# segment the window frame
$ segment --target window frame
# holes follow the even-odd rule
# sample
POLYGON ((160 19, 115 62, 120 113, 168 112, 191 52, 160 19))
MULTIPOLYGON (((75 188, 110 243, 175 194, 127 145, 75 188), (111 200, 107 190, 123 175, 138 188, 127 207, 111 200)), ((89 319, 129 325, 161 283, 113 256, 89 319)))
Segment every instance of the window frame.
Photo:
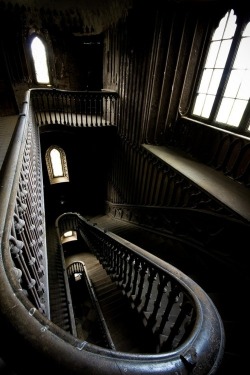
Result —
POLYGON ((201 61, 191 98, 191 103, 188 115, 190 119, 212 126, 219 129, 223 129, 237 134, 241 134, 250 137, 250 129, 248 129, 250 125, 250 98, 249 100, 238 127, 216 121, 216 119, 227 85, 241 39, 244 30, 250 20, 250 14, 243 14, 235 9, 231 8, 226 10, 222 16, 210 31, 210 38, 204 53, 201 57, 201 61), (211 112, 208 118, 203 117, 192 113, 194 108, 197 94, 203 74, 204 68, 209 51, 213 35, 221 20, 229 11, 233 10, 236 17, 236 28, 235 33, 232 39, 232 44, 230 48, 228 56, 222 75, 214 101, 211 112))
POLYGON ((65 182, 69 182, 69 178, 67 162, 66 154, 64 150, 60 147, 56 145, 51 145, 46 151, 45 155, 45 159, 49 178, 50 184, 55 184, 65 182), (61 176, 55 177, 53 171, 53 167, 51 157, 51 152, 54 148, 55 149, 60 153, 62 169, 63 175, 61 176))

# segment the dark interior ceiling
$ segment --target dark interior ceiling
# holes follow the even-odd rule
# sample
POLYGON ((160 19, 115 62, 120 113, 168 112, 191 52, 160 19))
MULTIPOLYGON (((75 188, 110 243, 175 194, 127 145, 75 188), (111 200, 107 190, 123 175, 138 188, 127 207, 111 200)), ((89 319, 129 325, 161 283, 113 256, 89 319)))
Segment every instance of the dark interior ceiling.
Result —
MULTIPOLYGON (((150 3, 140 0, 2 0, 0 3, 0 12, 2 7, 9 9, 9 11, 17 11, 23 13, 26 26, 37 26, 38 29, 45 24, 49 23, 53 23, 57 25, 58 29, 68 29, 76 35, 90 35, 99 34, 111 26, 117 23, 118 20, 125 17, 134 4, 142 4, 142 17, 145 7, 150 7, 150 3)), ((164 4, 171 3, 188 4, 207 3, 215 3, 222 0, 155 0, 164 4)), ((138 23, 140 26, 140 19, 138 23)))
POLYGON ((11 11, 17 11, 23 13, 26 25, 36 25, 38 28, 45 23, 44 21, 55 23, 59 29, 71 28, 76 35, 99 34, 109 27, 116 23, 120 19, 125 16, 133 4, 133 0, 58 0, 4 0, 0 2, 0 6, 11 11))

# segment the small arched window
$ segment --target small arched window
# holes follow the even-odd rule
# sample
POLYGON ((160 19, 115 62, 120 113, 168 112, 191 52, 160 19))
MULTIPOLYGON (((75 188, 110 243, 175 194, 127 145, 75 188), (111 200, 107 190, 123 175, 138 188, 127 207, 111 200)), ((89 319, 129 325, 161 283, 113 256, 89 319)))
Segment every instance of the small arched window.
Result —
POLYGON ((64 182, 69 182, 68 168, 67 165, 66 155, 63 149, 57 146, 53 145, 48 148, 45 155, 46 162, 50 183, 52 184, 64 182))
POLYGON ((37 83, 44 84, 50 84, 47 56, 46 51, 45 45, 39 37, 35 36, 32 41, 31 44, 31 50, 36 78, 37 83))

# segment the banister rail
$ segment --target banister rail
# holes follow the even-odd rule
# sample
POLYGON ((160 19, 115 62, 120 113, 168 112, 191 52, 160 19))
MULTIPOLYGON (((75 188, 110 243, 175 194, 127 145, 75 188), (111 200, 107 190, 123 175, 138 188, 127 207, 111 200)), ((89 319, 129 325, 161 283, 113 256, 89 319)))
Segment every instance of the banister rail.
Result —
POLYGON ((117 126, 117 104, 118 94, 113 91, 70 91, 54 89, 31 89, 31 95, 32 105, 35 117, 36 124, 40 126, 47 125, 64 125, 78 127, 92 127, 113 126, 117 126))
POLYGON ((15 288, 22 288, 37 309, 43 313, 49 316, 48 285, 46 270, 47 266, 46 261, 45 231, 44 222, 44 205, 42 186, 42 170, 39 149, 40 149, 37 128, 32 125, 32 116, 29 105, 29 94, 28 92, 24 105, 24 112, 19 116, 17 125, 11 142, 11 146, 6 156, 1 174, 0 206, 1 216, 1 246, 3 261, 13 269, 14 267, 16 277, 12 277, 12 281, 15 285, 15 288), (12 262, 10 259, 10 253, 12 256, 12 262))
MULTIPOLYGON (((76 230, 82 230, 96 251, 103 251, 98 255, 119 285, 125 285, 125 291, 139 313, 143 313, 148 328, 153 329, 160 313, 162 317, 161 324, 155 332, 167 337, 162 346, 160 335, 158 341, 159 353, 148 355, 123 353, 100 347, 81 340, 57 326, 50 320, 48 279, 47 272, 47 257, 41 160, 38 125, 30 98, 35 93, 32 89, 27 94, 10 146, 3 165, 0 178, 0 210, 1 214, 0 231, 0 321, 1 337, 6 338, 5 344, 1 349, 1 356, 20 374, 33 375, 35 370, 37 375, 42 375, 46 372, 55 371, 63 375, 93 374, 97 375, 144 374, 176 374, 185 375, 191 372, 198 375, 215 374, 222 360, 224 349, 224 331, 220 316, 211 300, 197 284, 177 269, 114 235, 94 227, 77 214, 71 215, 69 223, 76 223, 76 230), (171 333, 166 335, 164 330, 170 316, 168 312, 171 306, 178 306, 179 311, 171 333), (152 311, 148 316, 146 308, 150 303, 150 289, 157 295, 152 311), (163 295, 169 297, 164 300, 169 304, 161 310, 163 295), (142 289, 142 279, 148 288, 142 289), (105 252, 111 259, 104 258, 105 252)), ((73 320, 72 306, 69 297, 69 314, 73 320)))
POLYGON ((156 345, 156 354, 143 357, 154 363, 157 357, 157 353, 161 353, 163 362, 166 354, 172 356, 171 365, 167 360, 165 364, 165 373, 171 374, 173 362, 180 374, 184 374, 187 368, 196 368, 197 374, 216 373, 223 355, 224 345, 224 328, 217 310, 212 301, 198 285, 179 270, 137 246, 112 233, 97 227, 75 212, 61 215, 58 219, 58 226, 60 235, 69 230, 75 230, 79 232, 112 279, 117 283, 131 303, 131 307, 135 309, 141 317, 146 328, 153 333, 156 345))

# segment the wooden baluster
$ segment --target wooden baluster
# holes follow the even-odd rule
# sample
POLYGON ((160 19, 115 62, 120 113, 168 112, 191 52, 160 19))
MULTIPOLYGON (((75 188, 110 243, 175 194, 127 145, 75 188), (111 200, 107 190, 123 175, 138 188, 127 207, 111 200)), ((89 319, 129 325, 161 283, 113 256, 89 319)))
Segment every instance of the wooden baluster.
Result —
POLYGON ((139 271, 140 279, 138 286, 138 289, 136 297, 134 299, 134 305, 138 307, 142 302, 142 296, 143 290, 145 283, 145 277, 147 273, 147 265, 145 261, 141 266, 141 270, 139 271))
POLYGON ((157 315, 159 311, 161 304, 162 297, 165 292, 165 288, 167 283, 166 279, 168 278, 162 274, 159 274, 159 282, 158 286, 157 297, 154 304, 154 308, 153 311, 148 320, 148 325, 152 330, 157 320, 157 315))
POLYGON ((115 247, 112 247, 112 250, 109 255, 110 261, 110 265, 107 270, 108 274, 111 275, 111 279, 112 277, 115 269, 116 255, 117 255, 115 249, 115 247))
POLYGON ((134 299, 136 297, 136 293, 137 285, 138 275, 141 269, 141 261, 137 258, 135 258, 134 267, 133 279, 132 284, 133 285, 130 297, 132 297, 134 299))
POLYGON ((169 318, 170 313, 175 303, 177 302, 180 291, 176 284, 174 285, 170 291, 169 294, 168 298, 168 302, 159 327, 157 330, 156 334, 160 334, 163 332, 165 325, 169 318))
POLYGON ((135 260, 134 261, 134 257, 135 256, 131 255, 128 261, 129 266, 129 270, 128 275, 127 284, 125 288, 125 291, 128 296, 130 295, 131 289, 133 284, 132 283, 132 276, 133 272, 134 264, 133 264, 135 260))
POLYGON ((51 94, 52 98, 52 104, 54 115, 54 123, 57 124, 58 124, 57 115, 57 107, 55 103, 55 94, 53 90, 51 94))
POLYGON ((184 325, 184 321, 185 322, 187 317, 191 314, 193 307, 190 302, 186 300, 186 301, 182 303, 181 309, 179 314, 174 324, 171 328, 171 331, 166 341, 162 344, 161 349, 161 351, 166 351, 170 350, 175 347, 177 347, 182 340, 180 339, 175 343, 177 344, 173 345, 174 339, 180 334, 181 330, 181 326, 183 325, 183 336, 184 334, 185 336, 186 332, 184 325))
POLYGON ((147 285, 148 283, 147 292, 145 294, 145 302, 141 310, 143 312, 147 312, 150 299, 151 299, 151 295, 154 283, 156 282, 157 277, 157 273, 155 269, 150 269, 149 271, 149 275, 147 285))
POLYGON ((124 290, 127 284, 128 277, 128 273, 129 267, 128 268, 129 254, 126 252, 124 252, 123 259, 123 264, 124 262, 123 269, 123 273, 121 281, 119 283, 120 287, 121 286, 124 290))
POLYGON ((123 279, 125 264, 125 260, 126 254, 122 251, 120 249, 119 258, 119 265, 118 267, 117 282, 119 286, 120 284, 123 279))
POLYGON ((114 261, 111 275, 112 279, 116 281, 118 278, 119 267, 120 261, 120 253, 119 249, 114 247, 114 261))

